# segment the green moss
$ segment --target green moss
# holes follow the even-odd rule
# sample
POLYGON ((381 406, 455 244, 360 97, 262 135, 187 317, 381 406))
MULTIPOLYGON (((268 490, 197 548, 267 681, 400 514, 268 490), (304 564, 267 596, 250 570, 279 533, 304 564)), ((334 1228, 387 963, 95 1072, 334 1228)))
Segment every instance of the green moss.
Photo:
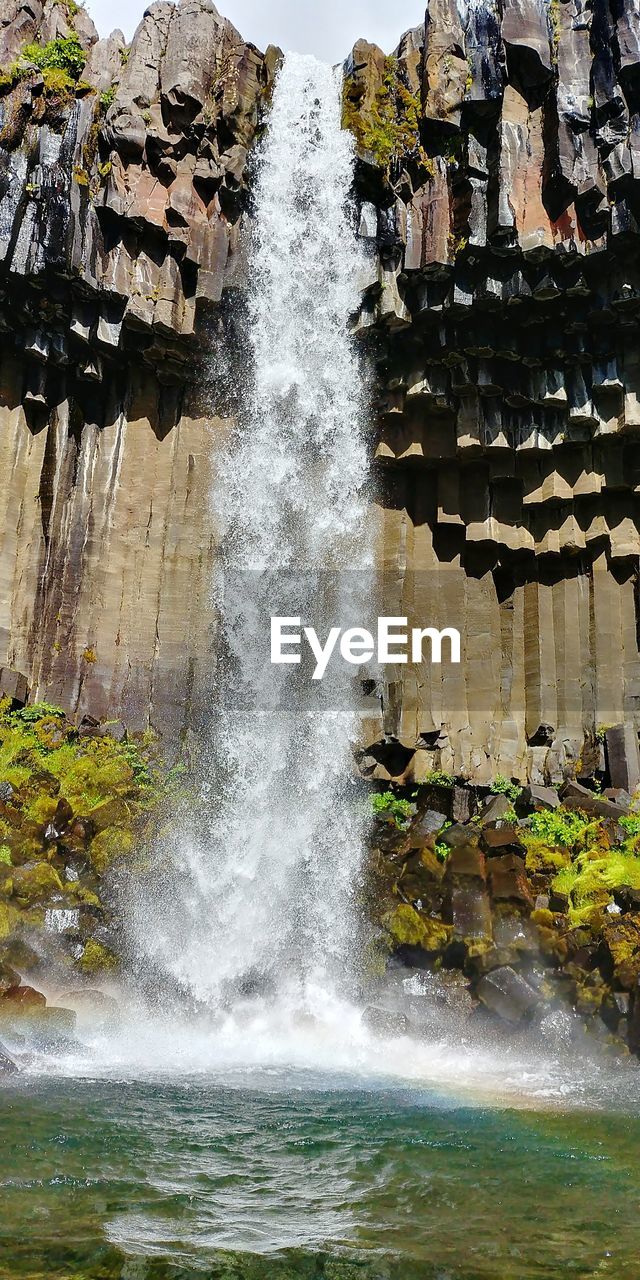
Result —
POLYGON ((592 918, 594 910, 599 910, 609 902, 613 890, 625 886, 640 890, 640 857, 621 849, 609 851, 603 858, 588 851, 581 854, 552 880, 552 888, 569 896, 569 916, 571 924, 579 924, 592 918))
POLYGON ((424 916, 407 904, 400 904, 391 912, 386 915, 383 921, 384 926, 397 946, 417 946, 429 952, 437 952, 447 945, 451 934, 451 928, 439 920, 424 916))
POLYGON ((42 73, 44 84, 45 92, 48 96, 71 100, 74 95, 76 86, 73 77, 63 68, 52 67, 43 69, 42 73))
POLYGON ((114 101, 117 91, 117 85, 113 84, 99 95, 99 105, 103 114, 105 114, 114 101))
POLYGON ((20 912, 11 904, 4 902, 0 902, 0 938, 7 938, 12 932, 15 926, 20 919, 20 912))
POLYGON ((112 972, 118 969, 119 965, 118 957, 107 948, 97 941, 90 939, 85 946, 83 954, 78 963, 78 969, 87 976, 112 972))
POLYGON ((418 95, 413 95, 399 77, 397 59, 388 56, 385 60, 382 81, 375 93, 372 105, 366 109, 364 105, 365 84, 355 76, 345 77, 343 88, 343 127, 351 131, 362 149, 371 153, 380 169, 388 170, 392 161, 408 154, 422 159, 423 153, 420 144, 420 101, 418 95))
POLYGON ((544 840, 532 836, 523 830, 519 838, 523 841, 526 851, 526 868, 529 873, 535 873, 549 875, 556 873, 570 864, 570 855, 567 849, 552 847, 544 840))
POLYGON ((0 68, 0 93, 7 93, 17 85, 21 79, 26 78, 31 74, 29 67, 23 64, 18 60, 16 60, 6 67, 0 68))
POLYGON ((96 835, 90 844, 89 855, 93 867, 98 873, 102 873, 117 859, 131 854, 134 847, 134 836, 131 831, 118 827, 108 827, 96 835))
POLYGON ((558 60, 558 51, 561 35, 562 28, 560 6, 560 0, 549 0, 549 8, 548 12, 551 35, 552 51, 552 59, 555 65, 558 60))
POLYGON ((0 844, 0 865, 12 865, 11 848, 6 844, 0 844))
POLYGON ((619 825, 627 832, 628 836, 634 838, 640 836, 640 815, 632 814, 619 819, 619 825))
POLYGON ((6 884, 11 887, 11 895, 20 906, 31 907, 47 901, 53 894, 60 894, 64 892, 64 887, 58 874, 52 866, 45 862, 40 862, 36 866, 16 868, 11 881, 6 884))
POLYGON ((41 706, 14 713, 0 709, 0 781, 9 781, 15 790, 14 803, 3 813, 0 840, 20 852, 22 859, 42 854, 42 829, 53 818, 59 799, 67 800, 76 817, 91 817, 100 832, 106 827, 125 826, 130 832, 143 830, 163 799, 179 790, 178 775, 162 773, 155 758, 156 746, 154 739, 118 742, 108 737, 80 739, 77 732, 55 708, 41 706))

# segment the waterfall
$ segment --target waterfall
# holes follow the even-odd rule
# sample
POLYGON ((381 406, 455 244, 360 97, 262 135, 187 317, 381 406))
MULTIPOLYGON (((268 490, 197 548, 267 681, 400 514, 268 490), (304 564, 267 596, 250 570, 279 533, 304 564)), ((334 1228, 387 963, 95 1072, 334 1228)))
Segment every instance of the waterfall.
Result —
POLYGON ((358 305, 362 263, 349 205, 354 159, 353 140, 341 127, 341 76, 312 57, 287 55, 277 80, 266 138, 258 158, 249 300, 250 384, 238 426, 220 460, 213 483, 212 512, 224 531, 222 561, 213 594, 219 619, 219 661, 215 676, 208 768, 200 806, 207 814, 204 834, 177 841, 173 871, 153 903, 146 902, 137 927, 147 954, 212 1008, 233 1009, 238 1001, 258 999, 313 1013, 348 984, 358 933, 358 898, 365 819, 353 797, 351 745, 357 730, 354 679, 328 675, 319 690, 303 667, 274 668, 269 661, 268 624, 271 614, 301 615, 303 622, 358 620, 357 603, 367 579, 364 422, 367 408, 365 382, 348 324, 358 305))

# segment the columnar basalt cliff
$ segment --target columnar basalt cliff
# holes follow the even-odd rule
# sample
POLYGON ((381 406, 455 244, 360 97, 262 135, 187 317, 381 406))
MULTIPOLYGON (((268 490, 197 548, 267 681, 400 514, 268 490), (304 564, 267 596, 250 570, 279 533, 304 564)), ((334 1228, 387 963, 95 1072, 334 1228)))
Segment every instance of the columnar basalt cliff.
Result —
MULTIPOLYGON (((364 773, 417 780, 434 767, 487 780, 496 772, 549 781, 599 767, 601 729, 625 722, 632 755, 640 719, 638 489, 640 485, 639 218, 640 23, 632 3, 484 0, 465 5, 436 0, 391 57, 361 41, 345 64, 344 123, 356 136, 359 228, 371 261, 356 328, 375 370, 377 421, 371 426, 380 511, 379 562, 393 591, 393 611, 461 627, 465 651, 461 668, 403 669, 383 687, 368 681, 363 714, 364 773)), ((0 22, 0 272, 2 341, 0 436, 3 464, 0 571, 0 665, 25 675, 32 689, 80 716, 111 714, 173 734, 199 718, 214 642, 208 597, 218 538, 206 498, 217 450, 238 409, 236 389, 244 376, 241 307, 251 215, 251 153, 262 126, 279 52, 258 53, 204 0, 152 4, 128 49, 119 33, 99 41, 85 12, 35 0, 3 0, 0 22), (54 76, 39 50, 69 38, 84 51, 72 76, 54 76)))

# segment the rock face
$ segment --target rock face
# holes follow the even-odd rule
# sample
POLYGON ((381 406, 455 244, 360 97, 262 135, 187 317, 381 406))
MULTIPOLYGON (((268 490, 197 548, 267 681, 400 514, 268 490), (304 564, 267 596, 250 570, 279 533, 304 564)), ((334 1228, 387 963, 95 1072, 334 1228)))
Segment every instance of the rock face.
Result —
MULTIPOLYGON (((639 379, 635 335, 638 307, 636 118, 639 62, 634 8, 518 0, 469 6, 464 23, 455 4, 429 3, 424 26, 407 33, 392 59, 361 41, 346 65, 345 120, 354 131, 361 156, 357 184, 366 211, 360 230, 370 248, 371 273, 360 325, 378 335, 379 429, 376 449, 382 494, 381 564, 389 576, 392 614, 408 614, 413 625, 456 625, 463 634, 463 665, 396 673, 383 691, 381 714, 370 722, 369 734, 432 752, 428 766, 488 779, 495 768, 544 784, 593 765, 598 728, 625 722, 632 758, 638 730, 638 468, 640 464, 639 379)), ((616 770, 624 787, 628 765, 616 770)))
MULTIPOLYGON (((437 976, 455 976, 459 1015, 510 1035, 515 1027, 536 1026, 558 1008, 571 1009, 571 1030, 584 1045, 584 1032, 616 1049, 640 1054, 640 822, 619 804, 603 812, 571 808, 571 782, 553 807, 540 807, 539 788, 514 789, 509 808, 500 812, 503 795, 483 795, 487 788, 467 787, 471 820, 467 825, 444 820, 436 830, 434 799, 454 818, 454 787, 438 783, 407 791, 415 800, 402 806, 398 790, 375 794, 371 827, 370 912, 389 975, 430 976, 430 991, 437 976)), ((378 970, 372 966, 373 994, 378 970)))
POLYGON ((0 499, 0 664, 27 676, 32 691, 78 714, 120 714, 137 727, 150 721, 171 734, 196 720, 211 657, 209 594, 217 541, 206 500, 218 442, 226 428, 228 409, 210 410, 223 397, 198 395, 206 377, 220 387, 225 375, 211 360, 204 316, 242 277, 246 161, 275 59, 247 45, 208 0, 151 4, 128 49, 120 33, 100 41, 82 8, 73 17, 58 3, 2 4, 2 77, 0 104, 0 324, 3 331, 0 371, 0 459, 4 482, 0 499), (32 66, 15 63, 26 43, 75 33, 87 59, 79 81, 60 82, 32 66), (201 356, 206 367, 194 378, 194 365, 201 356), (203 321, 196 335, 196 309, 203 321))
MULTIPOLYGON (((457 626, 463 637, 463 665, 401 669, 366 693, 364 743, 395 749, 404 769, 441 769, 482 779, 499 770, 543 786, 600 766, 599 729, 626 724, 628 758, 615 776, 629 776, 640 717, 639 605, 640 363, 637 355, 640 43, 632 0, 610 8, 556 0, 484 0, 462 12, 449 0, 431 0, 423 23, 404 35, 393 58, 360 41, 345 64, 344 115, 358 142, 359 225, 370 263, 357 330, 375 365, 377 394, 376 462, 380 519, 379 566, 388 573, 393 609, 419 625, 457 626)), ((213 641, 208 599, 218 535, 206 499, 219 442, 233 420, 237 302, 246 283, 245 248, 250 222, 251 154, 280 54, 248 46, 208 0, 151 4, 128 50, 119 32, 100 41, 82 9, 73 17, 61 4, 2 0, 0 19, 0 308, 0 454, 6 479, 0 502, 0 664, 76 715, 113 716, 175 734, 203 709, 213 641), (15 62, 26 44, 74 35, 87 61, 72 83, 61 86, 44 68, 15 62)))

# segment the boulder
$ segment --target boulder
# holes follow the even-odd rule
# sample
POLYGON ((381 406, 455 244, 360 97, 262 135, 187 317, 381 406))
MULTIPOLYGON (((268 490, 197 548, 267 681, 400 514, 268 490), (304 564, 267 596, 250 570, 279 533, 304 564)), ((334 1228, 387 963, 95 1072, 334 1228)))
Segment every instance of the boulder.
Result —
POLYGON ((5 667, 0 667, 0 697, 6 697, 18 705, 23 706, 27 703, 29 695, 29 687, 26 676, 5 667))
POLYGON ((442 842, 451 849, 461 846, 473 847, 479 845, 480 835, 479 829, 474 826, 456 823, 443 832, 441 838, 442 842))
POLYGON ((627 810, 620 806, 600 797, 583 785, 575 781, 568 781, 561 792, 562 803, 567 809, 579 810, 594 816, 613 819, 618 822, 620 818, 626 816, 627 810))
POLYGON ((436 954, 446 946, 451 936, 451 927, 446 925, 440 920, 418 911, 407 904, 400 904, 384 918, 383 922, 397 948, 409 950, 415 960, 419 958, 417 954, 421 951, 430 954, 436 954))
POLYGON ((451 888, 450 908, 454 939, 461 940, 473 944, 485 939, 490 940, 492 936, 492 919, 490 903, 487 891, 474 883, 468 881, 451 888))
POLYGON ((452 797, 452 811, 451 815, 454 823, 464 825, 468 824, 475 810, 475 794, 468 788, 454 785, 452 797))
POLYGON ((436 810, 429 809, 424 813, 411 825, 411 834, 412 838, 417 837, 418 839, 439 833, 447 820, 446 815, 436 810))
POLYGON ((444 866, 429 848, 425 848, 411 852, 405 862, 398 883, 402 897, 415 903, 420 901, 425 905, 433 906, 440 898, 440 887, 444 873, 444 866))
POLYGON ((76 1016, 78 1026, 87 1029, 96 1029, 114 1027, 118 1025, 121 1019, 121 1010, 117 1000, 98 989, 83 988, 62 992, 57 998, 58 1006, 73 1011, 76 1016))
POLYGON ((518 803, 518 809, 523 808, 527 811, 532 811, 536 812, 555 809, 560 806, 560 798, 558 793, 554 788, 534 785, 530 785, 523 788, 518 803))
POLYGON ((488 797, 481 811, 480 818, 480 824, 483 829, 488 824, 494 824, 511 811, 512 807, 512 803, 505 795, 499 794, 488 797))
POLYGON ((618 988, 628 991, 635 990, 640 976, 640 916, 621 915, 605 925, 602 935, 603 958, 602 967, 618 988))
POLYGON ((470 845, 458 845, 452 849, 446 863, 444 881, 446 888, 458 882, 474 881, 480 884, 484 884, 486 880, 486 862, 484 853, 476 846, 470 845))
POLYGON ((502 1019, 511 1023, 518 1023, 531 1017, 540 1001, 540 995, 522 976, 508 965, 491 971, 477 983, 476 994, 485 1007, 502 1019))
POLYGON ((19 974, 7 963, 1 960, 0 965, 0 998, 13 990, 20 987, 21 980, 19 974))
POLYGON ((27 985, 19 984, 6 991, 0 1002, 0 1016, 15 1016, 16 1012, 23 1011, 27 1012, 44 1008, 46 1004, 46 998, 41 992, 27 985))
POLYGON ((502 822, 503 823, 484 825, 482 831, 482 841, 486 849, 490 852, 495 849, 503 849, 509 847, 515 852, 516 850, 524 858, 526 852, 524 846, 520 844, 521 829, 516 825, 502 822))
POLYGON ((489 865, 489 879, 491 896, 494 902, 512 902, 529 910, 533 909, 534 901, 524 864, 521 858, 511 852, 491 859, 489 865))

